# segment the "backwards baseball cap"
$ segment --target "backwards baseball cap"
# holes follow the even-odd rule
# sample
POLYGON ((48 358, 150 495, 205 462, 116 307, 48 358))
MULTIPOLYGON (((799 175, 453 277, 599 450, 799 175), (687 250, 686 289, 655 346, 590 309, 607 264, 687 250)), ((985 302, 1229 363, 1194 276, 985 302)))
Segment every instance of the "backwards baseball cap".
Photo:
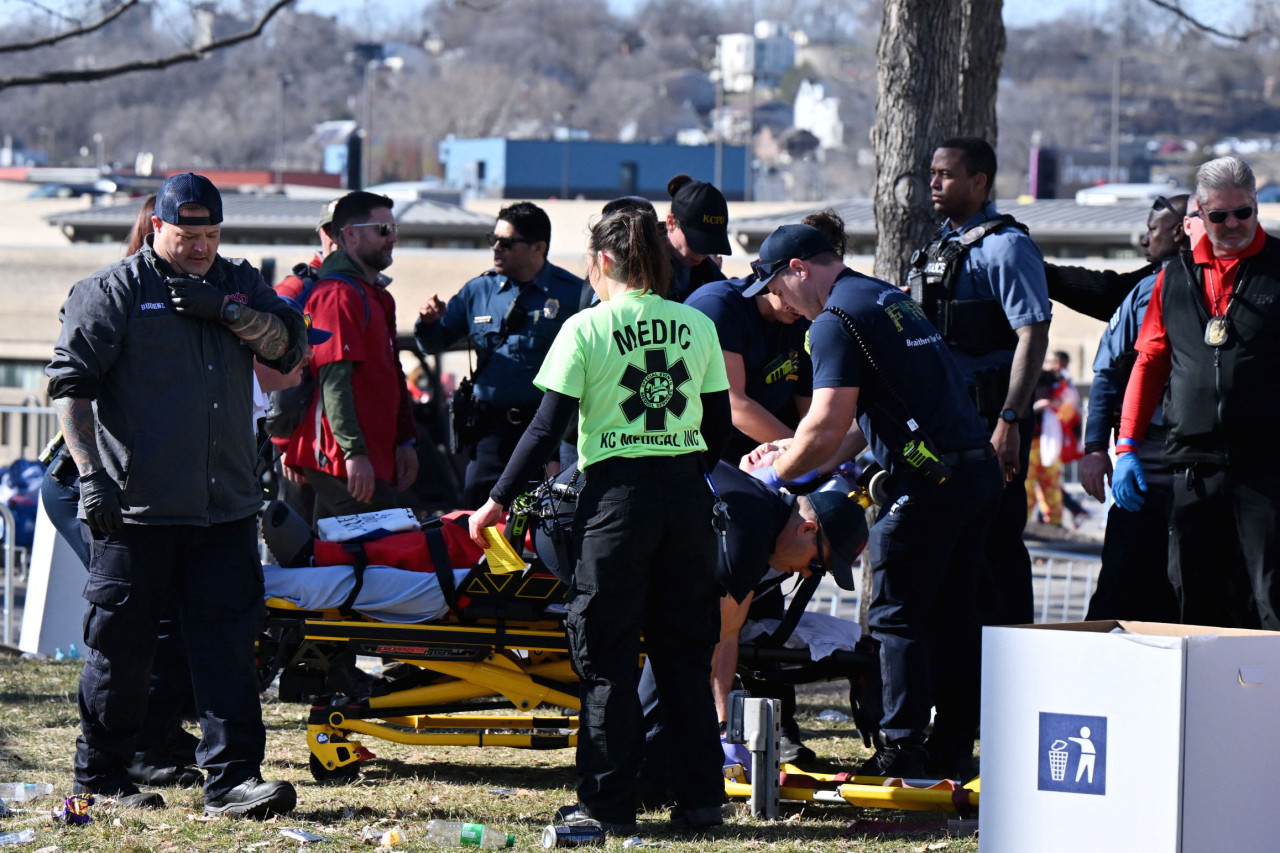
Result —
POLYGON ((189 172, 170 176, 165 179, 157 193, 154 211, 154 215, 164 222, 176 225, 207 226, 220 224, 223 220, 222 200, 219 192, 212 182, 204 176, 189 172), (189 204, 200 205, 208 210, 208 216, 183 215, 179 213, 181 206, 189 204))
POLYGON ((851 498, 845 488, 814 491, 807 496, 815 512, 819 529, 818 560, 843 590, 854 590, 852 565, 867 544, 869 534, 863 507, 851 498))
POLYGON ((804 260, 826 252, 836 252, 831 243, 819 230, 809 225, 789 224, 778 227, 761 245, 759 259, 750 264, 757 280, 742 291, 743 295, 749 297, 757 295, 765 289, 772 278, 788 266, 791 260, 804 260))
POLYGON ((727 203, 722 193, 712 184, 695 180, 688 180, 674 193, 671 211, 684 233, 687 244, 696 253, 706 255, 730 255, 732 250, 727 231, 728 214, 727 203))
POLYGON ((317 226, 317 230, 324 228, 332 223, 334 215, 339 199, 334 199, 327 202, 323 205, 320 217, 317 226))
POLYGON ((304 309, 302 304, 295 297, 279 294, 282 300, 305 318, 307 327, 307 343, 313 347, 322 344, 331 338, 333 332, 312 327, 310 315, 304 309))

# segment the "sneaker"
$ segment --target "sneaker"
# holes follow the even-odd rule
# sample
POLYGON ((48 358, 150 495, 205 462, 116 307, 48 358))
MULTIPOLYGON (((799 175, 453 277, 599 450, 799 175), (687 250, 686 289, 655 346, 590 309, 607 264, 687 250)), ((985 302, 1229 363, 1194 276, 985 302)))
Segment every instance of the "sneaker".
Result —
POLYGON ((908 778, 917 779, 925 777, 924 763, 925 751, 923 746, 915 743, 897 742, 879 746, 873 757, 864 762, 858 770, 858 775, 866 776, 908 778))
POLYGON ((177 765, 162 749, 154 748, 143 752, 136 753, 133 762, 127 770, 130 779, 138 784, 162 787, 198 787, 204 783, 204 775, 195 767, 177 765))
POLYGON ((555 817, 557 822, 567 826, 589 826, 601 828, 607 835, 634 835, 637 826, 634 819, 628 822, 608 822, 593 817, 585 807, 580 804, 558 808, 555 817))
POLYGON ((213 816, 227 814, 234 816, 262 819, 274 814, 285 814, 293 810, 297 802, 296 791, 288 781, 264 781, 252 776, 217 799, 205 799, 204 814, 213 816))
POLYGON ((156 792, 142 792, 135 786, 130 784, 111 791, 105 790, 94 790, 77 782, 73 787, 73 793, 80 794, 91 794, 96 797, 114 799, 115 805, 122 808, 165 808, 165 802, 162 796, 156 792))
POLYGON ((687 809, 678 807, 672 808, 670 819, 673 830, 695 830, 712 828, 723 825, 723 811, 720 805, 687 809))

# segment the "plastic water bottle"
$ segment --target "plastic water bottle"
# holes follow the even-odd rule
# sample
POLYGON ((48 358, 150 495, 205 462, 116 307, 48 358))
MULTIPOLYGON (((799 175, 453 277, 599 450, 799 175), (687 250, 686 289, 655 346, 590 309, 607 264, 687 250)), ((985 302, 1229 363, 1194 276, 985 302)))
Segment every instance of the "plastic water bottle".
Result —
POLYGON ((12 832, 8 832, 0 834, 0 846, 5 846, 30 843, 34 841, 36 837, 33 829, 28 827, 18 831, 12 832))
POLYGON ((515 842, 514 834, 504 833, 480 824, 438 820, 430 820, 427 826, 426 836, 428 841, 437 845, 490 848, 495 849, 513 847, 515 842))
POLYGON ((60 647, 55 647, 55 653, 54 657, 55 661, 60 661, 65 660, 67 656, 60 647))
POLYGON ((78 660, 81 656, 75 643, 72 643, 69 648, 66 657, 72 660, 78 660))
POLYGON ((845 722, 849 720, 849 716, 841 711, 834 709, 826 709, 819 713, 819 719, 826 722, 845 722))
POLYGON ((29 801, 52 793, 52 784, 43 782, 37 783, 5 782, 0 784, 0 798, 10 803, 29 801))

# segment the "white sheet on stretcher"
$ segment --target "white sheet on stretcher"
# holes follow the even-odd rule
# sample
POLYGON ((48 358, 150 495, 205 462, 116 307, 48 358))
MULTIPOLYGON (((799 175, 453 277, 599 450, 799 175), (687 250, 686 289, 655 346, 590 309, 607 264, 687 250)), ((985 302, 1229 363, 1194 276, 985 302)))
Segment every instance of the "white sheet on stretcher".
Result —
MULTIPOLYGON (((370 618, 393 623, 411 623, 442 618, 449 611, 435 574, 414 572, 390 567, 369 565, 365 571, 363 584, 352 609, 370 618)), ((285 568, 273 565, 263 565, 266 596, 282 598, 306 610, 321 610, 341 607, 356 584, 352 566, 336 566, 285 568)), ((454 569, 455 586, 461 583, 469 572, 464 569, 454 569)))
MULTIPOLYGON (((860 627, 858 623, 814 611, 804 611, 792 634, 783 644, 785 648, 808 649, 812 660, 819 661, 839 650, 853 651, 860 636, 860 627)), ((780 620, 772 619, 746 622, 740 631, 739 640, 745 642, 772 634, 778 627, 780 620)))

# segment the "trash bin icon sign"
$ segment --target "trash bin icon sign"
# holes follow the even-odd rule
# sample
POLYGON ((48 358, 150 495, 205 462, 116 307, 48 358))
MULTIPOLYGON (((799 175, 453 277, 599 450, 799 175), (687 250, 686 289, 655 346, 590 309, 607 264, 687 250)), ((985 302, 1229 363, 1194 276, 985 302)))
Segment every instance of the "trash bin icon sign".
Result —
POLYGON ((1067 741, 1056 739, 1051 746, 1049 752, 1049 763, 1052 780, 1059 782, 1064 781, 1069 754, 1067 741))

